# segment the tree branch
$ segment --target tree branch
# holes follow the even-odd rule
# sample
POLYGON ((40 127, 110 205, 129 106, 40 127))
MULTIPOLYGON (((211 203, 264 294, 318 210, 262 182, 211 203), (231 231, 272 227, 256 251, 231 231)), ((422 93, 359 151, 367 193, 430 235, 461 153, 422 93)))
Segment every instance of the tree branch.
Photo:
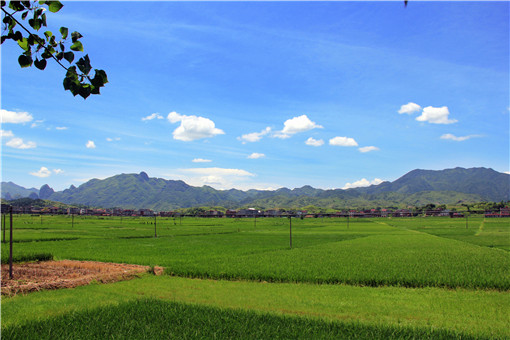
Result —
POLYGON ((67 71, 68 67, 65 66, 53 55, 45 44, 44 40, 42 40, 39 36, 32 33, 19 22, 12 14, 8 12, 3 8, 2 7, 2 11, 12 19, 22 28, 31 36, 32 36, 37 43, 44 48, 47 53, 62 67, 67 71))

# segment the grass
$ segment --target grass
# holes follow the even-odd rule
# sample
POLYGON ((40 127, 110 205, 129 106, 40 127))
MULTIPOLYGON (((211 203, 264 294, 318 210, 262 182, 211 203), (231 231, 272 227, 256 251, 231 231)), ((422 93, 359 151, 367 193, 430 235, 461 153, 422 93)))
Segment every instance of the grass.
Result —
MULTIPOLYGON (((52 332, 58 332, 62 328, 70 338, 77 321, 66 316, 79 314, 86 310, 109 309, 102 317, 113 325, 121 321, 129 327, 130 318, 138 319, 150 311, 139 310, 137 316, 121 318, 117 313, 116 306, 146 298, 195 306, 205 306, 232 311, 249 310, 261 313, 271 319, 275 316, 292 316, 334 323, 342 327, 354 327, 355 331, 366 335, 375 330, 389 330, 407 338, 438 337, 446 334, 450 337, 503 338, 509 337, 507 308, 510 297, 506 293, 491 291, 449 290, 435 288, 413 289, 394 287, 360 287, 345 285, 326 285, 278 283, 268 284, 243 281, 220 281, 146 275, 139 279, 104 285, 90 285, 67 290, 44 291, 2 300, 2 336, 13 333, 21 338, 29 333, 40 335, 38 327, 50 327, 52 332), (73 322, 66 326, 64 322, 73 322), (399 334, 402 329, 407 331, 399 334)), ((178 321, 167 321, 164 325, 170 325, 178 321)), ((245 335, 255 331, 249 329, 245 335)), ((198 326, 189 323, 190 328, 198 326)), ((261 328, 269 326, 262 323, 261 328)), ((241 320, 243 315, 237 315, 241 320)))

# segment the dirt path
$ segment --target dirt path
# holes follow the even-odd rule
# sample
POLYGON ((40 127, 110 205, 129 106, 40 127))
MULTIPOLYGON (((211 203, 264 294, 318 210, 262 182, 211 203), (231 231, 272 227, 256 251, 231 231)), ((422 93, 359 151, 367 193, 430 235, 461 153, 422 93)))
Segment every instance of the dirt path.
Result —
MULTIPOLYGON (((10 296, 23 293, 48 289, 70 288, 88 284, 94 282, 107 283, 131 279, 149 270, 148 266, 125 264, 96 262, 90 261, 79 261, 64 260, 60 261, 50 261, 16 264, 13 265, 13 279, 9 279, 9 265, 1 265, 1 294, 10 296)), ((156 274, 161 274, 164 269, 160 267, 155 267, 156 274)))

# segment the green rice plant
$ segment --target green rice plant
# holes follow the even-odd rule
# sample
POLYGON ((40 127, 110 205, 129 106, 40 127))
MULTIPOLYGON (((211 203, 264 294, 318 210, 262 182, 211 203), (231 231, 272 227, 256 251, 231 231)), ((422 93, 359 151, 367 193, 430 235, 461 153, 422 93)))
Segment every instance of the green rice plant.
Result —
MULTIPOLYGON (((14 256, 13 257, 13 262, 16 263, 24 262, 39 261, 49 261, 53 260, 53 255, 49 253, 39 253, 35 254, 18 254, 14 256)), ((6 264, 9 263, 9 256, 2 256, 1 261, 2 264, 6 264)))
POLYGON ((165 338, 188 339, 206 338, 223 339, 390 339, 475 339, 468 335, 442 329, 401 327, 380 325, 370 326, 355 322, 332 322, 233 309, 224 309, 164 301, 155 299, 143 299, 105 307, 70 313, 43 321, 34 321, 21 325, 2 328, 2 336, 6 339, 138 339, 161 339, 165 338))

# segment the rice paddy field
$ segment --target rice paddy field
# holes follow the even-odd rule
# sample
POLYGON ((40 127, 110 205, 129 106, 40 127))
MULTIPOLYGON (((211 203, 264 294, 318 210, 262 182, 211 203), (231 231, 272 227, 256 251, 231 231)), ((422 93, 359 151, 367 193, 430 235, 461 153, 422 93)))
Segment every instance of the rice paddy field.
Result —
MULTIPOLYGON (((2 298, 2 336, 7 339, 50 338, 74 339, 107 338, 252 338, 260 339, 371 338, 510 338, 510 255, 510 221, 504 218, 486 219, 482 216, 463 218, 435 217, 354 219, 334 218, 287 219, 280 218, 236 219, 216 218, 80 217, 15 215, 14 220, 13 246, 15 259, 26 259, 38 254, 51 254, 56 259, 87 260, 165 267, 165 275, 155 276, 148 273, 134 280, 109 284, 94 284, 77 288, 38 292, 2 298)), ((8 257, 8 247, 2 243, 2 262, 8 257)))

